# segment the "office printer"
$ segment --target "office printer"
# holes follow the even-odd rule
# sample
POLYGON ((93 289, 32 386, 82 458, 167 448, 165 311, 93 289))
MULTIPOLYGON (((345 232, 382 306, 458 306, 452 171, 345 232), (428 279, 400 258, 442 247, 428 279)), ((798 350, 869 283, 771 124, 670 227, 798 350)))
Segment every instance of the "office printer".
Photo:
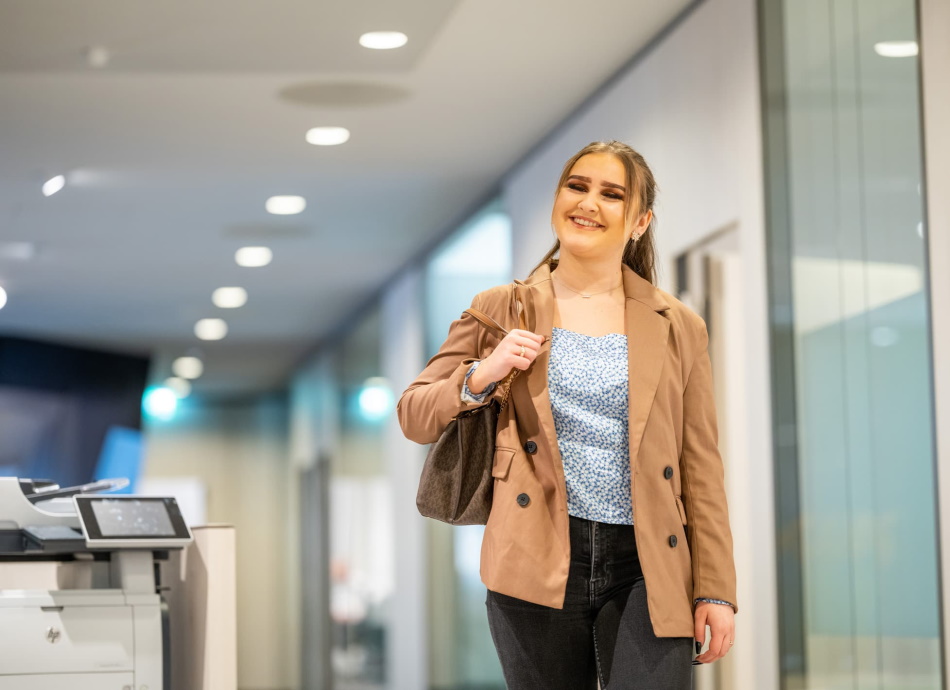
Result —
POLYGON ((62 489, 53 484, 0 476, 0 690, 168 690, 167 625, 163 621, 157 562, 168 557, 168 552, 188 545, 193 539, 174 498, 103 494, 94 492, 117 487, 112 481, 62 489))

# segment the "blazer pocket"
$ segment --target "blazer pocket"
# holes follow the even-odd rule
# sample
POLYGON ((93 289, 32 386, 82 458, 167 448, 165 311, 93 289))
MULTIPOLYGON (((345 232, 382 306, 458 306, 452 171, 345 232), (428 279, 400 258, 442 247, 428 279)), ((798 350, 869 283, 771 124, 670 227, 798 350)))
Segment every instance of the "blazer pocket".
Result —
POLYGON ((513 458, 515 453, 515 449, 503 448, 496 448, 494 454, 492 472, 492 477, 503 480, 507 478, 513 458))
POLYGON ((674 497, 677 508, 683 525, 687 525, 687 517, 684 505, 682 501, 681 496, 675 495, 674 497))

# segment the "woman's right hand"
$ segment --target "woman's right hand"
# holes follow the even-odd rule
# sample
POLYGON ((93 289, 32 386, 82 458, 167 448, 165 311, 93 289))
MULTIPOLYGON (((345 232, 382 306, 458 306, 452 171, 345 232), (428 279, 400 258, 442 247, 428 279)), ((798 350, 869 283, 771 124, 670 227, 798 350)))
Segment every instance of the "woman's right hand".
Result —
POLYGON ((469 379, 468 384, 469 390, 476 394, 482 392, 490 383, 500 381, 506 377, 513 369, 526 370, 537 357, 540 347, 545 337, 526 330, 512 329, 492 352, 489 356, 482 360, 469 379))

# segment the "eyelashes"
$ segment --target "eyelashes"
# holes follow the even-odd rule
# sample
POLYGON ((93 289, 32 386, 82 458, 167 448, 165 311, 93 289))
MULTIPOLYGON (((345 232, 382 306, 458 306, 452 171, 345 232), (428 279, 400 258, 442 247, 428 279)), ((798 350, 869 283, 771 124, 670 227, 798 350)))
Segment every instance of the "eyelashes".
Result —
MULTIPOLYGON (((587 193, 587 186, 577 183, 569 183, 565 186, 570 190, 582 193, 587 193)), ((612 200, 623 200, 623 195, 617 192, 609 191, 603 191, 602 194, 605 198, 612 200)))

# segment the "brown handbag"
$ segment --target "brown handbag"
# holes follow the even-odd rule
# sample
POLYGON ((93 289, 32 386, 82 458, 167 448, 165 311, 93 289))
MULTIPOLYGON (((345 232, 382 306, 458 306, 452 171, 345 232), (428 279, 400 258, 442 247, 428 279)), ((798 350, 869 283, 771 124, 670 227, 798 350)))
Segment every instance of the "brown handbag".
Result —
MULTIPOLYGON (((493 479, 491 474, 494 454, 497 419, 500 412, 507 405, 511 382, 520 371, 515 369, 497 385, 506 387, 501 404, 493 399, 486 405, 462 412, 450 422, 438 440, 430 446, 422 471, 416 498, 417 507, 421 515, 454 525, 486 524, 492 505, 493 479)), ((464 313, 469 314, 487 328, 507 335, 508 331, 489 316, 475 309, 467 309, 464 313)), ((519 321, 523 318, 519 309, 519 321)))

